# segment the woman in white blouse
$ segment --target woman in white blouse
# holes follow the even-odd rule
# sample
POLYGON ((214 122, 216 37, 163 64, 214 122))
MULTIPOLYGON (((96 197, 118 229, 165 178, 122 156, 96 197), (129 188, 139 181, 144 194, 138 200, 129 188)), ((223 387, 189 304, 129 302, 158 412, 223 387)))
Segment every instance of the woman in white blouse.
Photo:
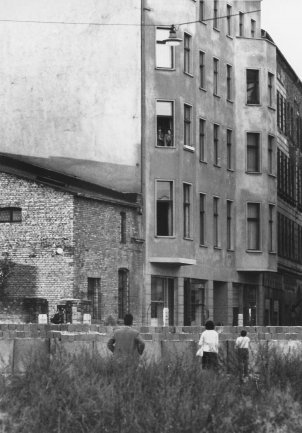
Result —
POLYGON ((202 369, 209 369, 218 370, 218 347, 219 343, 218 338, 218 334, 215 330, 215 326, 213 321, 208 320, 205 325, 205 329, 200 336, 199 345, 203 351, 202 362, 202 369))

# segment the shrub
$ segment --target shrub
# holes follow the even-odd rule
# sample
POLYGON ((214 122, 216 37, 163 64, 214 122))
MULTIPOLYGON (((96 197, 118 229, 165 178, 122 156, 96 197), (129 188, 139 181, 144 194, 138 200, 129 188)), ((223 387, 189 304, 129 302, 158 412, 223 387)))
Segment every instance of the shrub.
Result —
POLYGON ((166 358, 157 363, 124 366, 109 359, 84 353, 79 356, 69 356, 56 357, 48 362, 37 360, 30 365, 24 375, 12 377, 1 390, 2 409, 7 411, 11 420, 8 431, 14 433, 70 433, 118 432, 127 433, 146 433, 150 432, 169 433, 177 433, 286 432, 300 432, 302 423, 301 408, 301 392, 294 382, 301 383, 302 369, 297 363, 298 359, 292 358, 292 364, 273 353, 263 355, 260 366, 262 378, 268 374, 269 380, 256 381, 252 380, 245 384, 240 383, 236 374, 216 373, 202 370, 199 359, 188 360, 180 357, 166 358), (289 368, 297 366, 294 374, 289 368))

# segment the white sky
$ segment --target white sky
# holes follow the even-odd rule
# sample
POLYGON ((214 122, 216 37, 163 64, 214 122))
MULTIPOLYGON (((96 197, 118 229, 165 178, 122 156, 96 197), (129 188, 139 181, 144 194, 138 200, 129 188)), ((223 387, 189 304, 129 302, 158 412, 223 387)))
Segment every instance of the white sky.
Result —
POLYGON ((302 0, 262 0, 261 6, 262 12, 262 17, 261 28, 267 31, 270 35, 280 50, 301 80, 302 80, 302 0))

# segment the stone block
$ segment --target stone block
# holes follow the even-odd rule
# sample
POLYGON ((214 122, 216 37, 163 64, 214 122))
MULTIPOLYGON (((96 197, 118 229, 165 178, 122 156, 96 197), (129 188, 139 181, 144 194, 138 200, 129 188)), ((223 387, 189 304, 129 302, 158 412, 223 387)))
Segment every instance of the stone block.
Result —
POLYGON ((25 338, 20 339, 14 339, 13 362, 13 373, 25 373, 26 369, 35 359, 44 358, 48 357, 50 352, 50 343, 49 339, 41 339, 25 338))
POLYGON ((8 374, 12 373, 13 361, 14 340, 12 339, 7 339, 3 340, 0 340, 0 373, 8 374))

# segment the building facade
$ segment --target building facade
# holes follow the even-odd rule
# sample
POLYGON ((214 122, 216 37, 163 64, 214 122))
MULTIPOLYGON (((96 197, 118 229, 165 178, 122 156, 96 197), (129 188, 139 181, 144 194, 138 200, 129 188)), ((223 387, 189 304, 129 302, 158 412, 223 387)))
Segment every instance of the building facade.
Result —
MULTIPOLYGON (((143 248, 141 240, 140 207, 136 194, 130 195, 119 193, 64 175, 21 162, 15 158, 8 158, 2 154, 0 167, 1 203, 0 214, 1 262, 1 300, 7 299, 6 308, 10 307, 15 299, 24 300, 23 305, 28 304, 35 298, 42 299, 48 304, 46 311, 50 317, 56 312, 57 306, 67 299, 84 299, 91 302, 92 321, 105 322, 111 316, 113 320, 122 320, 126 312, 130 310, 138 317, 140 312, 143 248)), ((0 315, 4 312, 1 307, 0 315)))
MULTIPOLYGON (((0 134, 2 138, 0 151, 16 155, 25 163, 29 160, 39 166, 83 179, 124 193, 137 194, 141 197, 141 228, 135 244, 142 255, 133 290, 137 297, 134 309, 137 321, 150 325, 199 325, 211 316, 216 323, 253 325, 280 324, 288 321, 288 313, 299 301, 298 290, 300 270, 295 259, 289 265, 293 278, 285 271, 288 259, 279 244, 283 242, 280 229, 286 218, 294 221, 298 207, 281 196, 280 161, 289 156, 289 142, 280 129, 280 97, 285 91, 277 78, 277 47, 261 28, 261 0, 176 0, 164 2, 160 0, 116 0, 97 2, 76 0, 54 1, 51 6, 44 0, 37 2, 30 0, 26 9, 7 3, 5 11, 8 21, 0 24, 0 32, 3 48, 1 93, 2 97, 0 134), (167 44, 172 24, 181 40, 177 47, 167 44), (285 301, 285 289, 290 293, 290 284, 295 285, 295 301, 285 301), (9 21, 13 15, 16 22, 9 21)), ((96 261, 106 264, 105 256, 87 260, 83 270, 83 254, 78 252, 79 264, 74 283, 88 292, 88 278, 104 278, 95 276, 96 261)), ((78 241, 87 247, 94 238, 93 230, 88 236, 83 226, 88 202, 82 201, 73 210, 81 222, 75 225, 78 241)), ((104 295, 102 308, 109 308, 115 316, 116 308, 104 295)), ((293 110, 296 89, 300 86, 291 77, 292 85, 293 110)), ((109 247, 109 240, 105 247, 116 260, 114 242, 109 247)), ((291 221, 291 234, 300 229, 291 221)), ((296 169, 296 182, 300 184, 296 169)))

